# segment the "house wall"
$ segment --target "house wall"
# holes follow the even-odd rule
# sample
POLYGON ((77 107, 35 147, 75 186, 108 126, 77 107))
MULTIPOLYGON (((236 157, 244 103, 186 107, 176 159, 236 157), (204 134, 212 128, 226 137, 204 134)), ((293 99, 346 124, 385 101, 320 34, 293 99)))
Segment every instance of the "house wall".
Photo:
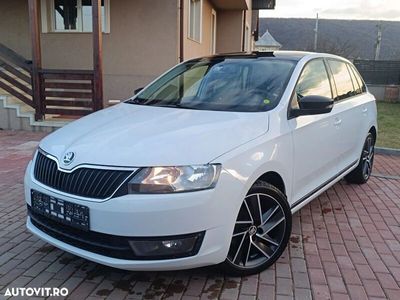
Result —
MULTIPOLYGON (((145 85, 163 72, 177 63, 179 59, 180 34, 179 29, 179 0, 110 0, 110 33, 103 34, 104 92, 105 100, 114 99, 125 99, 131 95, 134 89, 145 85)), ((92 33, 52 33, 41 33, 43 68, 75 69, 92 69, 92 33)), ((31 49, 29 28, 28 5, 28 0, 0 0, 0 42, 29 59, 31 55, 31 49)), ((216 9, 217 19, 216 52, 220 53, 241 51, 243 40, 243 10, 226 10, 216 9)), ((203 0, 203 18, 202 41, 199 43, 188 38, 188 14, 189 0, 185 0, 184 23, 184 59, 188 59, 211 54, 211 32, 212 10, 214 6, 210 0, 203 0)), ((251 9, 247 13, 247 22, 251 29, 251 9)), ((252 1, 247 1, 249 6, 252 1)))
MULTIPOLYGON (((217 13, 217 42, 216 49, 217 53, 221 53, 238 52, 242 51, 243 33, 243 11, 239 10, 219 10, 217 13)), ((251 19, 249 22, 251 23, 251 19)))
MULTIPOLYGON (((243 10, 235 10, 231 9, 223 10, 219 9, 213 5, 211 1, 207 0, 203 0, 203 13, 202 18, 203 22, 202 35, 202 39, 201 43, 191 40, 188 36, 188 10, 189 0, 185 0, 185 6, 184 23, 185 27, 184 32, 184 59, 210 55, 212 53, 211 48, 211 42, 212 36, 211 32, 212 28, 212 8, 216 11, 217 22, 216 43, 216 52, 219 53, 240 52, 243 48, 243 29, 244 15, 243 10)), ((249 34, 248 41, 250 49, 252 49, 253 39, 251 35, 252 21, 251 1, 247 0, 246 2, 249 9, 245 11, 246 17, 246 23, 249 28, 249 34)))
MULTIPOLYGON (((110 0, 110 33, 103 34, 103 52, 105 100, 114 99, 124 99, 132 95, 133 90, 148 83, 160 74, 178 62, 178 47, 179 43, 178 20, 179 14, 177 0, 162 1, 156 0, 110 0)), ((78 69, 92 69, 92 33, 41 33, 43 68, 78 69)), ((26 0, 0 0, 0 42, 19 53, 27 58, 31 58, 31 50, 29 28, 28 8, 26 0)))
MULTIPOLYGON (((209 0, 203 0, 202 15, 202 35, 201 42, 195 41, 188 37, 189 21, 189 0, 185 0, 184 7, 185 7, 184 14, 184 58, 185 60, 197 57, 211 55, 212 36, 211 32, 212 28, 212 12, 213 6, 209 0)), ((218 20, 218 14, 217 17, 218 20)))
POLYGON ((254 49, 254 38, 252 35, 252 31, 253 25, 252 27, 253 16, 253 12, 251 9, 251 2, 250 0, 248 4, 250 8, 250 9, 246 11, 246 25, 248 26, 249 30, 248 41, 249 45, 249 49, 246 50, 250 51, 253 51, 254 49))
POLYGON ((27 58, 31 58, 31 49, 29 28, 28 5, 26 0, 0 0, 0 42, 23 56, 27 58))

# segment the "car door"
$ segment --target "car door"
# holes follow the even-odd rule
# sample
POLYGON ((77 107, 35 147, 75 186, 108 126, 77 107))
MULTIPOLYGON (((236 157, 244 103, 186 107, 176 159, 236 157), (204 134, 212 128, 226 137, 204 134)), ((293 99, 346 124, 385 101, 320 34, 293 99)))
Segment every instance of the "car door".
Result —
MULTIPOLYGON (((309 197, 325 183, 330 181, 338 172, 337 163, 340 156, 337 147, 339 137, 337 128, 334 124, 335 114, 335 108, 331 113, 315 115, 300 116, 293 118, 289 118, 289 125, 291 129, 293 142, 294 154, 292 198, 292 207, 309 197)), ((325 63, 323 59, 315 59, 308 62, 303 69, 295 88, 289 109, 298 108, 298 101, 301 97, 313 95, 323 96, 333 98, 332 89, 325 63)))
POLYGON ((339 170, 344 170, 357 163, 360 156, 363 141, 365 140, 365 135, 363 123, 363 97, 362 92, 348 63, 344 61, 335 59, 327 59, 337 94, 335 98, 335 123, 340 136, 337 146, 337 150, 340 154, 340 158, 338 161, 339 170))
POLYGON ((354 65, 348 63, 349 70, 351 71, 353 82, 355 85, 357 96, 357 107, 358 105, 357 113, 360 117, 359 122, 360 120, 361 125, 358 132, 359 136, 357 140, 358 140, 358 148, 356 145, 356 149, 361 149, 364 145, 366 134, 370 129, 371 123, 371 118, 375 119, 376 107, 375 102, 375 98, 371 94, 367 93, 367 89, 365 84, 363 80, 354 65))

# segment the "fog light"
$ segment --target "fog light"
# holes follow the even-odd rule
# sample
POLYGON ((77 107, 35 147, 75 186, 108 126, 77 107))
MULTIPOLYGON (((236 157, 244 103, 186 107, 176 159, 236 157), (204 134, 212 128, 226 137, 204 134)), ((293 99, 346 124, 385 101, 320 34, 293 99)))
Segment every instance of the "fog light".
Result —
POLYGON ((198 252, 205 232, 193 234, 180 236, 160 238, 152 238, 132 240, 129 243, 136 256, 144 258, 154 259, 169 258, 175 258, 191 256, 196 255, 198 252))

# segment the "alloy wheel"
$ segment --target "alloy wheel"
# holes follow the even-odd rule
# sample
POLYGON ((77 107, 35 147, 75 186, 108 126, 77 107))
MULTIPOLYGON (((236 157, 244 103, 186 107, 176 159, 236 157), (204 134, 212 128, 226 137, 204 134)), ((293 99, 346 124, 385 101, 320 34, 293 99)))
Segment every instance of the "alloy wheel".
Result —
POLYGON ((368 136, 365 142, 363 151, 362 156, 362 169, 363 175, 366 180, 370 177, 372 170, 374 155, 374 144, 372 136, 368 136))
POLYGON ((271 196, 266 194, 257 193, 248 195, 244 200, 242 205, 235 225, 231 243, 227 259, 236 266, 242 268, 254 268, 265 263, 272 258, 279 248, 285 236, 286 221, 284 211, 279 202, 271 196))

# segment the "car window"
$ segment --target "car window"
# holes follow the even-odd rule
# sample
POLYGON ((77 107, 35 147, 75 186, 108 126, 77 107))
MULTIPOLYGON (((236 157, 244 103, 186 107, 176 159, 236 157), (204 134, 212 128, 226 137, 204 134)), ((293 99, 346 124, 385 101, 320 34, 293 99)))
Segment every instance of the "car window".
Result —
POLYGON ((177 98, 182 91, 180 88, 181 85, 185 86, 185 96, 188 97, 196 95, 200 86, 202 80, 208 69, 208 65, 204 65, 196 68, 190 69, 179 77, 176 77, 156 91, 153 96, 155 99, 159 99, 172 100, 177 98))
POLYGON ((357 80, 354 74, 353 69, 352 71, 349 64, 346 64, 347 67, 350 74, 351 79, 353 84, 354 90, 354 94, 357 95, 362 93, 361 88, 358 81, 357 80))
POLYGON ((366 88, 365 84, 358 71, 355 67, 354 65, 349 65, 357 81, 358 82, 362 93, 366 92, 366 88))
POLYGON ((329 60, 329 64, 334 80, 336 87, 337 92, 337 96, 334 100, 338 101, 356 95, 353 85, 351 77, 348 69, 345 62, 337 60, 329 60))
POLYGON ((246 112, 255 112, 271 110, 278 104, 289 80, 296 63, 295 61, 271 57, 263 58, 218 58, 194 60, 179 65, 147 87, 135 97, 126 102, 132 104, 189 109, 246 112))
POLYGON ((298 108, 298 101, 303 97, 312 95, 317 96, 322 96, 332 98, 332 93, 328 75, 323 60, 317 59, 309 62, 304 68, 295 89, 294 99, 292 99, 292 108, 298 108))

